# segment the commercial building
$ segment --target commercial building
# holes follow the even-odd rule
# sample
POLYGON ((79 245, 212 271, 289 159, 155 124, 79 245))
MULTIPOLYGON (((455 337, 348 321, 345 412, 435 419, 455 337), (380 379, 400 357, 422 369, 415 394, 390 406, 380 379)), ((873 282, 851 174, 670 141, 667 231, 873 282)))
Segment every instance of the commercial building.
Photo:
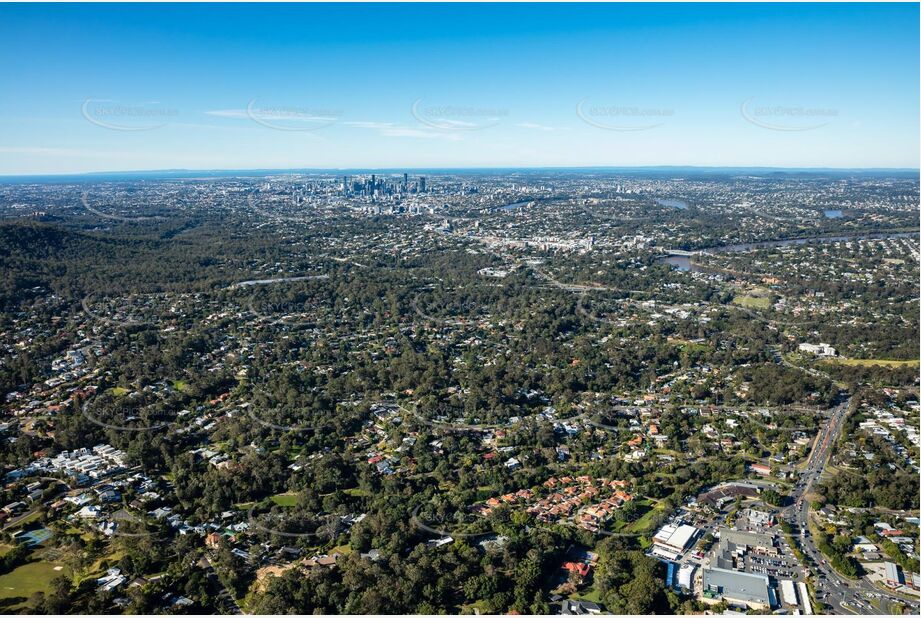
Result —
POLYGON ((679 588, 684 588, 689 591, 693 589, 693 576, 696 569, 695 565, 691 564, 684 564, 679 568, 677 582, 679 588))
POLYGON ((885 581, 887 586, 894 588, 899 587, 902 583, 902 579, 900 575, 898 565, 892 562, 887 561, 884 565, 885 569, 885 581))
POLYGON ((773 555, 777 554, 775 549, 772 535, 735 530, 723 527, 719 531, 719 546, 720 552, 754 551, 762 554, 773 555))
POLYGON ((798 606, 798 602, 795 583, 791 580, 780 580, 780 586, 781 600, 784 605, 794 606, 798 606))
POLYGON ((773 596, 768 577, 764 575, 752 574, 720 568, 703 568, 703 596, 705 600, 725 600, 730 603, 744 605, 752 609, 769 609, 774 605, 773 596))
POLYGON ((807 587, 804 582, 800 581, 801 582, 797 582, 797 586, 799 593, 800 598, 802 601, 804 614, 809 615, 813 615, 812 607, 807 587))
POLYGON ((799 346, 799 350, 813 354, 817 356, 836 356, 837 352, 835 348, 828 344, 824 343, 815 344, 805 343, 801 343, 799 346))
POLYGON ((653 537, 653 543, 652 554, 659 557, 669 560, 675 560, 679 558, 682 552, 692 544, 694 538, 699 530, 693 526, 683 524, 679 525, 671 524, 667 524, 660 529, 653 537))

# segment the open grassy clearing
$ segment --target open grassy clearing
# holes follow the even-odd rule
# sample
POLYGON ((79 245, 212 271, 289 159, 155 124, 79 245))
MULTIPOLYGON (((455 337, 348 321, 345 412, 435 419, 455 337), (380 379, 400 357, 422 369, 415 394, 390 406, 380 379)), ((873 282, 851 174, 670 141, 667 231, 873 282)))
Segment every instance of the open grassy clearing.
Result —
POLYGON ((295 493, 281 493, 271 496, 270 499, 279 506, 290 507, 296 506, 299 496, 295 493))
POLYGON ((743 307, 753 309, 769 309, 772 303, 770 297, 764 296, 745 295, 743 296, 737 296, 733 298, 732 302, 743 307))
POLYGON ((921 361, 915 359, 909 360, 868 359, 856 359, 842 358, 840 359, 833 359, 823 360, 822 363, 847 365, 848 366, 875 366, 898 367, 914 366, 918 367, 921 361))
POLYGON ((37 592, 50 592, 52 580, 61 575, 70 576, 69 570, 63 564, 45 561, 34 561, 23 565, 4 575, 0 576, 0 600, 22 599, 8 609, 16 609, 25 607, 27 601, 31 595, 37 592))

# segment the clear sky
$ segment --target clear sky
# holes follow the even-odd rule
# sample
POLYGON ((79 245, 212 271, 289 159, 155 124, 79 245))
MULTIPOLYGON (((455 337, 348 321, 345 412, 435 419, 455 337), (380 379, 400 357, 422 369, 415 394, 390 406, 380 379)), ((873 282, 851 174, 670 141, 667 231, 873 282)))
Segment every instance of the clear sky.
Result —
POLYGON ((166 169, 326 168, 349 167, 622 166, 676 165, 814 167, 919 167, 919 8, 917 4, 449 5, 402 4, 298 5, 6 5, 0 5, 0 174, 166 169))

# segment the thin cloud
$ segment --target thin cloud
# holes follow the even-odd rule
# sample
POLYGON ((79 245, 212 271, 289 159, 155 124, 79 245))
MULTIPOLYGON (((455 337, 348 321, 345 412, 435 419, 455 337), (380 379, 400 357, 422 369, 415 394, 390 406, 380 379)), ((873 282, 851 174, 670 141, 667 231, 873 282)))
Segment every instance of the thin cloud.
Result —
POLYGON ((563 127, 556 127, 529 122, 523 122, 521 123, 517 123, 515 126, 522 128, 534 130, 547 131, 555 131, 563 129, 563 127))
POLYGON ((432 139, 446 139, 450 141, 459 141, 462 139, 460 135, 426 130, 417 128, 403 126, 388 122, 366 121, 347 121, 340 124, 352 127, 377 131, 378 134, 387 137, 402 137, 432 139))
POLYGON ((5 154, 19 154, 37 156, 56 156, 99 157, 112 156, 118 153, 101 152, 81 149, 46 147, 14 147, 0 146, 0 153, 5 154))
POLYGON ((313 114, 296 110, 290 111, 254 108, 252 111, 245 109, 211 110, 203 112, 208 115, 225 118, 243 119, 252 120, 254 115, 261 120, 277 120, 311 122, 330 122, 339 119, 335 116, 313 114))

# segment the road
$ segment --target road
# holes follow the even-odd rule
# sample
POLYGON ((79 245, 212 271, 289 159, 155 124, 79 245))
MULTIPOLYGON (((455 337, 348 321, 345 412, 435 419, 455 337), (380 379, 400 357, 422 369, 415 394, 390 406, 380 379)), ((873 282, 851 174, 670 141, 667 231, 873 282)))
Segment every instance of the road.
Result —
MULTIPOLYGON (((820 600, 836 614, 887 614, 886 608, 878 609, 869 602, 870 597, 879 595, 880 599, 908 603, 903 599, 880 590, 864 579, 848 580, 838 575, 824 560, 808 528, 809 503, 805 497, 820 478, 828 463, 832 447, 840 436, 844 419, 847 415, 850 400, 846 400, 833 410, 828 422, 817 436, 803 472, 791 495, 792 503, 780 513, 793 528, 803 552, 814 562, 819 577, 815 584, 820 600)), ((915 603, 910 605, 916 615, 919 609, 915 603)))

